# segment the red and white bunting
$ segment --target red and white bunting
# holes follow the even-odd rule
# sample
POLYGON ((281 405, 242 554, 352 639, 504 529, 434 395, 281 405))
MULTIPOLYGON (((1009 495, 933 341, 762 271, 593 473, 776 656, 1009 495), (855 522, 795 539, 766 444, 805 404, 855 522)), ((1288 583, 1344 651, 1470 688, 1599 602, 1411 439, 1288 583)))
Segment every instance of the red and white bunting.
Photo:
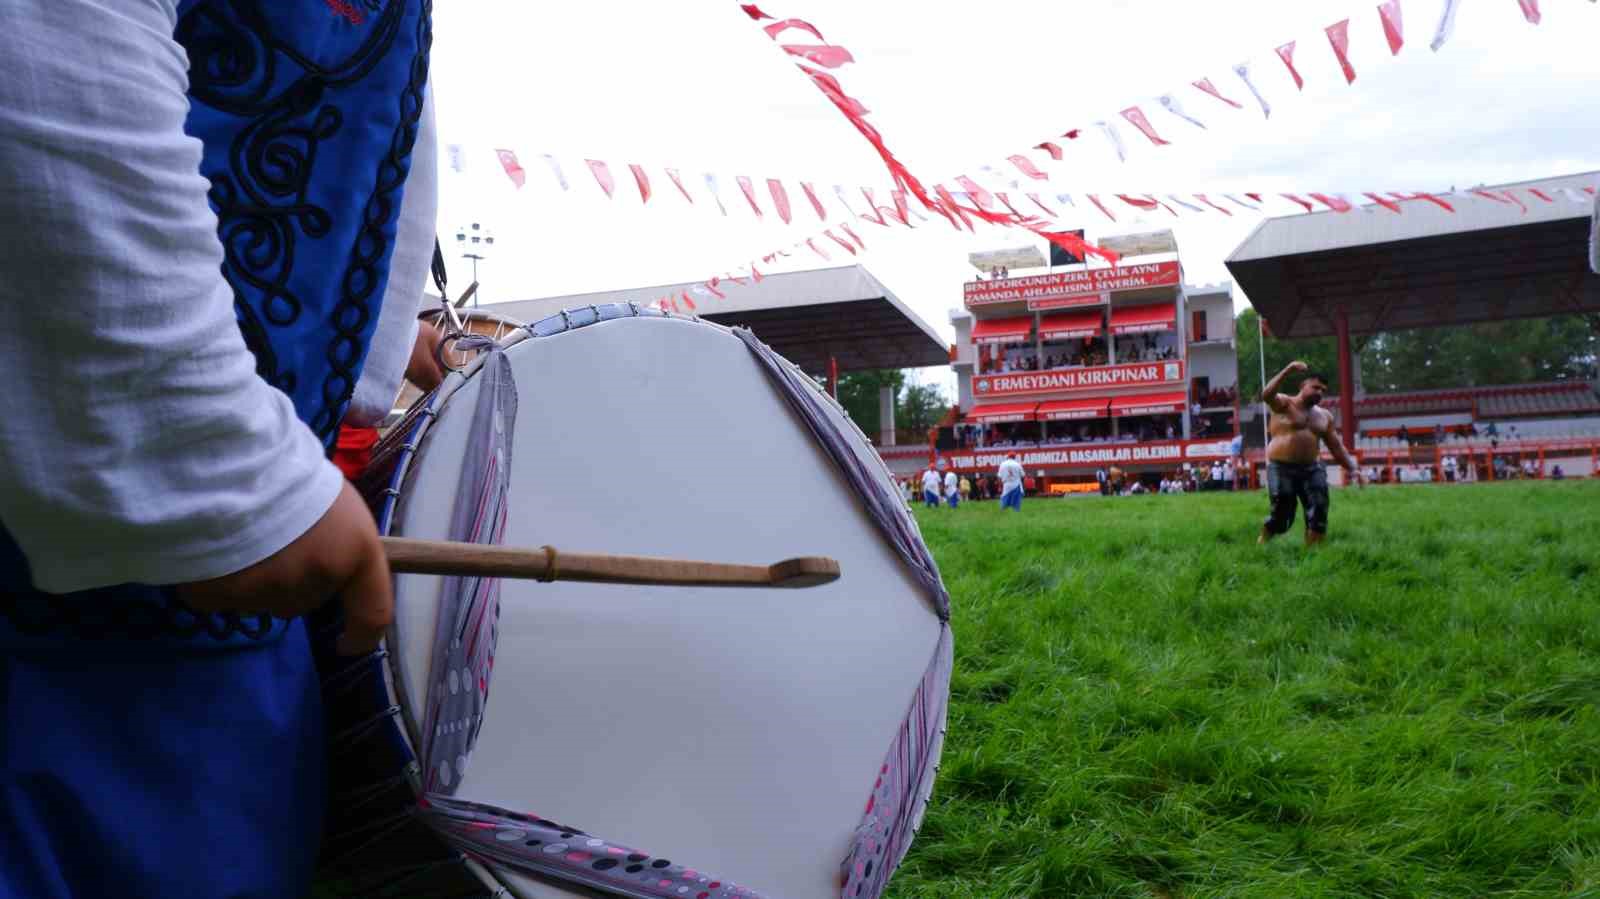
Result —
POLYGON ((521 189, 524 185, 526 180, 525 172, 519 163, 513 150, 506 149, 496 149, 496 153, 505 172, 517 189, 521 189))
POLYGON ((1344 74, 1347 84, 1355 82, 1356 74, 1349 58, 1349 28, 1350 20, 1347 19, 1329 26, 1325 30, 1326 35, 1344 74))
POLYGON ((1404 45, 1403 16, 1401 6, 1401 0, 1386 0, 1378 6, 1378 11, 1388 45, 1392 55, 1398 55, 1404 45))

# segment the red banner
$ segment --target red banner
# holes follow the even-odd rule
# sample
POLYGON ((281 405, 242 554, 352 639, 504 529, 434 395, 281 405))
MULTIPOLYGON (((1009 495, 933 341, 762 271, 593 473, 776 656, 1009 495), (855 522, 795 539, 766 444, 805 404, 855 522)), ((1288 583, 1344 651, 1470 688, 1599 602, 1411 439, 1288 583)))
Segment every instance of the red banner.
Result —
POLYGON ((1186 461, 1195 462, 1229 458, 1231 440, 1205 440, 1126 444, 1077 444, 1063 447, 1022 450, 1004 449, 967 451, 945 457, 948 467, 958 471, 985 471, 997 468, 1009 452, 1016 452, 1020 463, 1030 474, 1039 469, 1069 467, 1090 468, 1114 464, 1153 464, 1170 463, 1174 469, 1186 461))
POLYGON ((967 308, 1006 303, 1026 302, 1030 309, 1038 310, 1098 304, 1105 293, 1179 285, 1182 272, 1178 262, 1170 261, 1102 269, 1088 269, 1017 278, 969 282, 964 285, 964 300, 967 308))
POLYGON ((979 375, 974 378, 974 393, 981 398, 987 397, 1114 390, 1118 388, 1150 386, 1184 382, 1184 363, 1180 361, 1164 361, 1152 363, 1048 371, 979 375))

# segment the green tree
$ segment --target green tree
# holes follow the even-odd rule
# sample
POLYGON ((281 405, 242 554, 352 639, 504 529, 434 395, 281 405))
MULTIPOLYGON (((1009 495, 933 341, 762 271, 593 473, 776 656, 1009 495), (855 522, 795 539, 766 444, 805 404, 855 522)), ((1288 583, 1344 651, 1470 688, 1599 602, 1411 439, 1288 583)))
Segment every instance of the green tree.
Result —
MULTIPOLYGON (((1279 340, 1268 336, 1265 346, 1266 377, 1270 378, 1291 362, 1297 360, 1305 361, 1313 371, 1320 373, 1329 380, 1329 390, 1336 393, 1339 389, 1339 372, 1337 342, 1334 338, 1319 338, 1295 340, 1279 340)), ((1257 314, 1253 309, 1247 309, 1236 317, 1236 342, 1239 373, 1239 388, 1242 401, 1247 405, 1258 397, 1262 388, 1260 357, 1261 342, 1257 314)))
POLYGON ((903 390, 897 401, 896 422, 898 431, 908 432, 919 440, 930 429, 936 426, 945 414, 950 404, 938 386, 930 384, 914 384, 903 390))
POLYGON ((895 391, 895 423, 897 432, 906 439, 921 442, 928 430, 936 425, 946 412, 948 402, 938 386, 927 384, 908 384, 906 373, 898 370, 878 370, 841 375, 838 382, 838 400, 851 418, 863 432, 876 441, 881 433, 880 390, 887 385, 895 391))

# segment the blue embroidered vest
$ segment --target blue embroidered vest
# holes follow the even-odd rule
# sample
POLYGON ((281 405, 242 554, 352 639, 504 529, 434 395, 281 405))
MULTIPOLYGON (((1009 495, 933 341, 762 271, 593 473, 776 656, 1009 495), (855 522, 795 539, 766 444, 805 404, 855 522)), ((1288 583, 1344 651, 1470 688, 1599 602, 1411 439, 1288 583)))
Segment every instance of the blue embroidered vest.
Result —
MULTIPOLYGON (((233 288, 237 320, 262 378, 290 395, 299 416, 330 448, 365 361, 384 295, 402 197, 421 112, 431 38, 431 0, 180 0, 175 38, 188 53, 191 109, 185 130, 203 143, 202 165, 225 254, 222 274, 233 288)), ((284 623, 265 616, 197 615, 179 605, 169 589, 128 584, 62 596, 34 590, 26 560, 11 537, 0 527, 0 648, 46 648, 86 638, 170 642, 219 647, 245 645, 282 636, 284 623)))

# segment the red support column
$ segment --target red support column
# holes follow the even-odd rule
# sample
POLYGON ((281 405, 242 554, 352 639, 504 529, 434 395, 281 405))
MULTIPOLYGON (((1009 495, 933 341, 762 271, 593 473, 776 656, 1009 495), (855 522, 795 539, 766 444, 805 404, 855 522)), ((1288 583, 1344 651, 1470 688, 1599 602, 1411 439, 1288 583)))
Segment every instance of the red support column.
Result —
POLYGON ((837 399, 838 367, 836 358, 830 354, 828 359, 827 374, 827 388, 829 395, 837 399))
POLYGON ((1335 309, 1335 321, 1339 359, 1340 396, 1343 438, 1347 450, 1354 452, 1356 435, 1359 425, 1359 419, 1355 408, 1354 387, 1354 376, 1352 368, 1351 347, 1347 311, 1343 306, 1335 309))

